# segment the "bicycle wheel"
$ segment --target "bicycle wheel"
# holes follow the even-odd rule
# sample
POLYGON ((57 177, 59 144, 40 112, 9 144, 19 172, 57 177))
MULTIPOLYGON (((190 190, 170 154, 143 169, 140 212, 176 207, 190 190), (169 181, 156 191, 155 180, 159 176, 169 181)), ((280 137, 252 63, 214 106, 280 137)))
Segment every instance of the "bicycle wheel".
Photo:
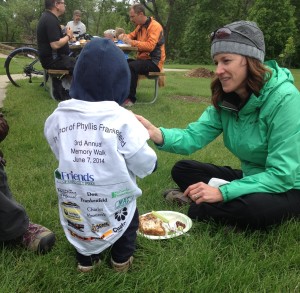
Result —
POLYGON ((32 77, 40 76, 44 76, 44 70, 39 60, 38 56, 38 52, 36 49, 28 47, 22 47, 14 50, 10 53, 5 62, 4 67, 5 67, 7 76, 14 86, 20 87, 20 83, 17 83, 19 79, 29 78, 29 83, 32 83, 32 77))

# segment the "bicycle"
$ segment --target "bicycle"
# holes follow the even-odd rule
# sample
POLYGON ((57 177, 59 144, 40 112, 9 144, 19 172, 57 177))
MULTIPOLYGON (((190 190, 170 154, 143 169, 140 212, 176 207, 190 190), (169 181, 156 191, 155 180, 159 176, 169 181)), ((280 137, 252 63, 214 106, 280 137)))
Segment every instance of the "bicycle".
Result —
MULTIPOLYGON (((35 77, 44 76, 44 70, 40 62, 38 55, 38 50, 34 48, 30 47, 19 47, 21 48, 14 49, 8 56, 5 61, 4 67, 5 67, 7 76, 14 86, 20 87, 20 84, 16 81, 19 79, 14 78, 13 74, 21 74, 26 77, 29 77, 29 83, 32 83, 32 78, 35 77)), ((80 35, 76 38, 77 40, 81 39, 90 40, 94 37, 86 33, 85 33, 80 35)), ((77 53, 71 52, 72 56, 76 57, 77 53)), ((45 81, 40 84, 45 85, 44 84, 45 81)))
POLYGON ((8 56, 5 61, 4 66, 6 71, 6 75, 14 86, 20 87, 20 83, 17 82, 18 80, 14 74, 21 74, 25 77, 29 77, 29 83, 32 83, 32 77, 39 77, 44 76, 44 70, 40 62, 38 55, 38 50, 34 48, 28 47, 19 47, 21 48, 14 49, 8 56))

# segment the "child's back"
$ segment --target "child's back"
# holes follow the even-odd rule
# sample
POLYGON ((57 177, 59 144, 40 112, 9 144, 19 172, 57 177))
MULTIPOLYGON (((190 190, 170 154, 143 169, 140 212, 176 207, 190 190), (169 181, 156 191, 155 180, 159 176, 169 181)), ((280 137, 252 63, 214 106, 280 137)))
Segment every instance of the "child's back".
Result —
POLYGON ((93 261, 98 261, 100 252, 112 245, 112 260, 115 265, 129 261, 135 249, 135 243, 138 215, 136 208, 136 199, 142 192, 136 184, 136 176, 142 178, 154 171, 156 163, 156 154, 147 144, 149 137, 148 133, 133 114, 120 106, 127 97, 130 80, 130 75, 126 61, 121 50, 108 40, 97 38, 88 43, 81 53, 76 65, 70 92, 71 100, 62 102, 47 120, 45 126, 45 135, 59 163, 58 168, 55 173, 56 188, 58 193, 61 222, 67 238, 77 250, 78 268, 84 271, 92 268, 93 261), (123 248, 126 241, 130 242, 127 249, 123 248))

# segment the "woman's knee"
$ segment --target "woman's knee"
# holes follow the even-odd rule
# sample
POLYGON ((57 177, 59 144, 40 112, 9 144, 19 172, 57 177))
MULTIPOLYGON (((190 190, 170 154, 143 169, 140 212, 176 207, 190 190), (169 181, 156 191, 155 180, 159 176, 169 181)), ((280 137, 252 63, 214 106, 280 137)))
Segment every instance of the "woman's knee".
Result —
MULTIPOLYGON (((171 170, 171 174, 173 179, 179 177, 183 176, 182 175, 187 173, 187 171, 191 171, 195 167, 191 165, 194 164, 195 164, 196 161, 188 160, 181 160, 176 162, 171 170)), ((197 166, 198 164, 200 165, 202 163, 198 162, 197 161, 197 166)))

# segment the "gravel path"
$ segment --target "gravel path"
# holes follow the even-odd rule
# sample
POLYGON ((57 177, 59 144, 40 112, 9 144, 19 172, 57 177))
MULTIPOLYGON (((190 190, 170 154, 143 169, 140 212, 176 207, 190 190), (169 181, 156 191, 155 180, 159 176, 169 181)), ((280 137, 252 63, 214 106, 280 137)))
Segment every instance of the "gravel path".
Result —
MULTIPOLYGON (((0 110, 3 106, 3 102, 5 98, 6 94, 6 87, 10 82, 6 75, 0 75, 0 110)), ((12 76, 14 77, 12 78, 16 79, 20 79, 24 78, 23 75, 20 74, 16 74, 12 76)))

